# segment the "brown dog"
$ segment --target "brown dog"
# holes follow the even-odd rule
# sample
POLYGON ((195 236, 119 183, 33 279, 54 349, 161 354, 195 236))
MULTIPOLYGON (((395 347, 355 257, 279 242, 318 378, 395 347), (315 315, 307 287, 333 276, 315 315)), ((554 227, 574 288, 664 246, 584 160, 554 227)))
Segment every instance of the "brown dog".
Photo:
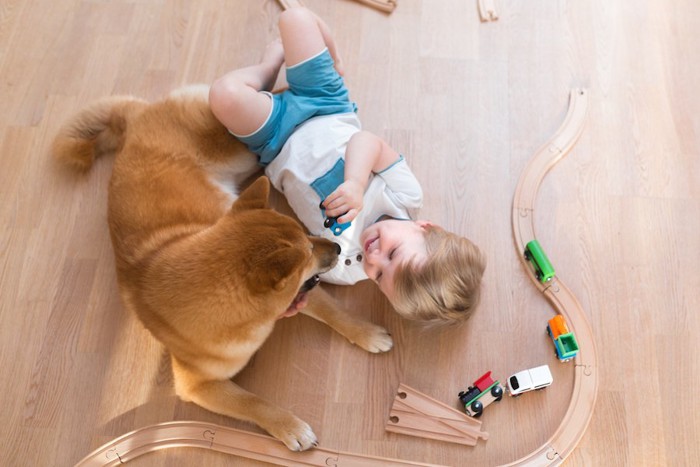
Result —
MULTIPOLYGON (((116 261, 118 281, 124 302, 171 354, 176 392, 181 398, 218 413, 254 422, 295 450, 305 450, 317 443, 311 428, 296 416, 240 388, 231 381, 268 337, 279 317, 294 314, 296 302, 319 280, 317 275, 332 268, 337 260, 338 246, 326 240, 307 236, 298 222, 268 208, 269 181, 262 176, 237 198, 237 186, 257 170, 255 158, 244 149, 210 113, 206 87, 192 87, 173 93, 168 99, 152 104, 129 97, 105 98, 76 114, 60 131, 52 147, 56 158, 86 171, 96 156, 106 152, 117 152, 109 190, 109 225, 116 261)), ((303 312, 330 325, 353 342, 371 352, 389 351, 393 341, 383 328, 354 318, 338 310, 319 289, 314 290, 303 312)))

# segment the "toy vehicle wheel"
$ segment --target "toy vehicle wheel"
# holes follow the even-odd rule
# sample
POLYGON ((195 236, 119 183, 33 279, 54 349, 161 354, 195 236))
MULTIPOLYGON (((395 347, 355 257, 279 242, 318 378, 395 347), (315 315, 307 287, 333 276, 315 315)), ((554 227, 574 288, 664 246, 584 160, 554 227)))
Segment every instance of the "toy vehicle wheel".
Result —
POLYGON ((494 397, 495 401, 499 401, 502 399, 503 395, 503 391, 502 387, 498 386, 494 386, 491 390, 491 395, 494 397))
POLYGON ((477 418, 481 416, 483 412, 484 406, 483 408, 483 403, 479 401, 476 401, 472 403, 470 407, 473 413, 474 413, 473 417, 477 418))

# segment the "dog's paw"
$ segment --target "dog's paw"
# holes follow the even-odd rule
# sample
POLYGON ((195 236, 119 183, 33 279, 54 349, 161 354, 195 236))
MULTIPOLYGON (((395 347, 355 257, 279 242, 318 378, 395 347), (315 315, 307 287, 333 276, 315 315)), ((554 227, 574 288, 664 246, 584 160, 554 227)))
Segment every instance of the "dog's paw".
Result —
POLYGON ((351 341, 368 352, 375 353, 388 352, 393 346, 393 339, 386 329, 380 326, 368 323, 363 327, 362 332, 355 335, 351 341))
POLYGON ((292 415, 290 415, 267 429, 270 434, 284 443, 291 451, 303 451, 319 445, 316 436, 310 426, 302 420, 292 415))

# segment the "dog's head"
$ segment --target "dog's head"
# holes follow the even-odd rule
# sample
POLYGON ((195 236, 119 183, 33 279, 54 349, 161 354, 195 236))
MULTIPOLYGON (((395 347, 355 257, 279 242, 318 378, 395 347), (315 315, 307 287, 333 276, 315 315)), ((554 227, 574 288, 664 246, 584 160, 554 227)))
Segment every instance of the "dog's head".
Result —
POLYGON ((270 209, 268 203, 270 186, 267 177, 260 177, 240 195, 232 207, 229 216, 233 219, 237 233, 236 238, 240 240, 238 257, 244 261, 247 270, 245 274, 248 290, 257 296, 262 297, 273 313, 280 315, 293 303, 300 299, 300 294, 306 293, 320 281, 318 275, 331 269, 336 263, 341 249, 338 245, 323 238, 308 236, 301 225, 290 217, 270 209))

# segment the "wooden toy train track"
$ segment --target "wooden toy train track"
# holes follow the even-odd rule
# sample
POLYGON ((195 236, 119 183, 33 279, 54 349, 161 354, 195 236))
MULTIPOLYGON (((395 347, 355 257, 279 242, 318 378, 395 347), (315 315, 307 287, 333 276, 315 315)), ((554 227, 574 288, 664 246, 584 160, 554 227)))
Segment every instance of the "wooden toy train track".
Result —
POLYGON ((126 434, 102 446, 81 460, 75 467, 117 466, 149 452, 173 447, 197 447, 282 466, 355 467, 370 467, 379 465, 389 467, 423 466, 440 467, 434 464, 419 463, 386 458, 347 453, 318 447, 307 451, 299 452, 290 451, 282 442, 267 436, 209 423, 190 421, 180 421, 155 424, 126 434))
POLYGON ((563 315, 577 338, 580 349, 574 360, 574 383, 569 406, 558 428, 547 442, 531 453, 508 465, 558 465, 573 451, 582 437, 591 419, 596 400, 599 381, 596 350, 593 335, 586 313, 574 295, 556 275, 543 283, 537 278, 524 254, 527 243, 536 239, 534 228, 534 205, 539 187, 546 173, 571 149, 583 130, 588 104, 588 93, 582 89, 574 89, 570 92, 568 113, 562 125, 552 139, 538 150, 521 175, 514 196, 512 211, 512 224, 516 250, 531 279, 557 312, 563 315))

